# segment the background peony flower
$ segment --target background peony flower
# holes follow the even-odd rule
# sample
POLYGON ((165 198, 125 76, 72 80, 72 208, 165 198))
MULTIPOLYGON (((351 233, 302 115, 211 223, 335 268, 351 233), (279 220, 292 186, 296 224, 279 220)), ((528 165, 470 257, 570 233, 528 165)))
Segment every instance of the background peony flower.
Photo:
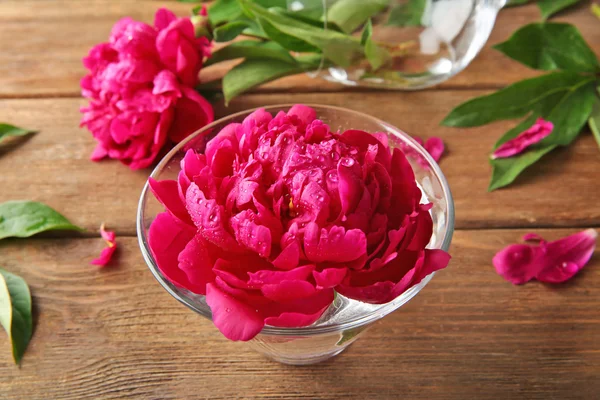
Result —
POLYGON ((265 324, 283 327, 305 326, 314 323, 334 300, 334 290, 353 299, 373 303, 389 302, 433 272, 446 266, 450 257, 445 251, 425 249, 431 237, 433 225, 428 205, 420 204, 421 194, 410 165, 400 149, 389 150, 385 135, 353 130, 336 133, 316 117, 315 111, 307 106, 297 105, 274 116, 264 110, 257 110, 240 123, 230 124, 206 145, 204 155, 189 150, 182 161, 177 181, 149 179, 151 190, 166 209, 152 224, 149 231, 149 245, 162 274, 175 284, 205 296, 212 311, 214 324, 231 340, 249 340, 259 333, 265 324))
POLYGON ((193 26, 189 18, 176 18, 173 13, 165 9, 159 9, 156 14, 155 27, 124 17, 113 26, 109 41, 95 46, 83 61, 84 66, 91 72, 81 80, 82 95, 90 100, 89 106, 81 108, 83 115, 81 124, 91 131, 98 144, 91 157, 95 161, 108 157, 117 159, 134 169, 145 168, 152 164, 167 143, 180 141, 199 128, 213 121, 212 105, 192 89, 198 82, 198 73, 202 66, 203 58, 210 55, 210 42, 205 38, 195 38, 193 26))

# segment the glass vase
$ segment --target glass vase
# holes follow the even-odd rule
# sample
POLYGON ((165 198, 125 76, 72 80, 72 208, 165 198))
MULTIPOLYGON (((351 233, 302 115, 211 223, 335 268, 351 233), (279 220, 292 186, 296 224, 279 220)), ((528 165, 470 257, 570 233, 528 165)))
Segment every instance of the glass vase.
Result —
MULTIPOLYGON (((380 8, 374 8, 359 12, 371 15, 372 27, 372 40, 388 53, 386 62, 381 66, 376 68, 365 58, 346 68, 330 65, 325 57, 319 70, 310 74, 332 81, 353 86, 366 86, 387 89, 415 90, 429 87, 447 80, 467 67, 480 51, 488 39, 493 27, 499 10, 505 5, 507 0, 350 0, 351 4, 362 1, 364 9, 380 4, 380 8)), ((326 30, 339 30, 337 20, 348 21, 340 10, 348 5, 348 0, 287 0, 288 9, 296 12, 314 15, 320 13, 326 30)), ((365 25, 346 24, 357 38, 361 36, 365 25)))
MULTIPOLYGON (((248 342, 251 347, 272 359, 286 364, 311 364, 325 360, 338 354, 356 340, 374 323, 405 304, 427 285, 433 275, 433 273, 391 302, 378 305, 359 302, 337 294, 333 303, 325 312, 320 319, 310 326, 298 328, 284 328, 267 326, 252 340, 248 342)), ((448 250, 453 233, 454 217, 453 200, 446 180, 438 166, 424 149, 408 135, 399 129, 371 116, 351 110, 331 106, 309 105, 317 111, 317 118, 329 125, 332 131, 358 129, 370 132, 384 132, 388 135, 390 148, 400 147, 404 151, 413 167, 417 181, 423 193, 422 203, 432 202, 433 235, 427 247, 448 250)), ((155 216, 164 209, 150 192, 147 183, 142 192, 138 208, 137 221, 138 239, 143 256, 150 270, 158 281, 172 296, 198 314, 210 320, 212 315, 204 297, 170 283, 161 273, 148 246, 148 230, 155 216)), ((203 151, 205 143, 223 128, 232 122, 240 122, 255 110, 248 110, 221 119, 196 132, 168 153, 153 171, 151 177, 158 180, 175 179, 180 169, 180 162, 188 148, 193 148, 197 151, 203 151)), ((292 105, 278 105, 264 108, 275 115, 278 111, 287 111, 292 105)))

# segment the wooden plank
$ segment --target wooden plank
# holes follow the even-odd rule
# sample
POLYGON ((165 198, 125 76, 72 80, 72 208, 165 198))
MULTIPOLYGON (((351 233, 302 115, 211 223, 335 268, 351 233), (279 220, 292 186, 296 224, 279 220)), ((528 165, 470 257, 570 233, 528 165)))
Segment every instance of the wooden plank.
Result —
MULTIPOLYGON (((592 399, 600 390, 600 320, 598 316, 600 281, 600 256, 598 252, 582 273, 567 284, 555 286, 532 283, 517 288, 499 278, 490 263, 494 253, 507 244, 517 241, 525 231, 505 230, 456 232, 452 248, 453 260, 449 268, 437 274, 428 286, 401 310, 380 321, 361 339, 337 358, 315 366, 293 367, 269 361, 240 343, 227 342, 208 321, 194 314, 168 295, 153 278, 144 263, 135 238, 118 238, 120 249, 115 265, 100 270, 87 264, 103 247, 101 239, 52 239, 8 240, 0 242, 1 266, 24 277, 31 286, 35 308, 35 333, 19 369, 11 363, 6 335, 0 335, 0 398, 94 399, 99 398, 159 398, 368 399, 422 398, 431 399, 592 399)), ((552 240, 572 232, 562 230, 539 231, 552 240)))
MULTIPOLYGON (((128 16, 151 23, 155 9, 165 5, 173 9, 180 15, 188 15, 191 5, 186 3, 130 0, 101 0, 85 1, 67 0, 48 2, 33 0, 6 0, 0 3, 0 46, 4 59, 0 66, 0 97, 47 96, 75 96, 79 94, 79 82, 85 71, 80 61, 94 44, 107 40, 112 25, 121 17, 128 16)), ((491 45, 504 40, 521 25, 540 19, 538 10, 534 4, 503 10, 486 48, 467 70, 439 87, 444 88, 486 88, 503 86, 536 73, 503 56, 498 52, 491 49, 491 45)), ((337 91, 345 89, 339 85, 300 75, 268 84, 259 90, 268 91, 328 91, 337 91)), ((575 23, 596 51, 600 53, 600 32, 597 28, 597 20, 589 11, 586 4, 564 14, 557 20, 575 23)), ((351 87, 344 90, 356 90, 351 87)))
MULTIPOLYGON (((490 174, 487 155, 496 139, 510 126, 509 122, 468 130, 439 127, 438 123, 453 106, 483 92, 477 91, 431 91, 410 93, 384 92, 380 93, 270 94, 245 96, 234 101, 229 109, 217 106, 217 116, 245 109, 286 102, 320 103, 344 106, 376 116, 414 135, 443 137, 449 149, 440 164, 448 179, 455 198, 457 215, 456 226, 462 228, 548 226, 583 226, 600 224, 600 203, 591 199, 598 198, 600 187, 589 180, 600 170, 598 149, 589 133, 585 133, 569 148, 554 152, 523 175, 514 186, 491 193, 486 192, 490 174)), ((115 161, 92 163, 88 159, 95 143, 88 132, 77 127, 80 116, 78 110, 84 102, 78 99, 25 99, 0 101, 0 120, 42 131, 12 146, 0 145, 0 200, 27 199, 42 201, 62 212, 75 223, 95 232, 103 221, 121 234, 135 234, 135 217, 139 195, 150 170, 132 171, 115 161)))

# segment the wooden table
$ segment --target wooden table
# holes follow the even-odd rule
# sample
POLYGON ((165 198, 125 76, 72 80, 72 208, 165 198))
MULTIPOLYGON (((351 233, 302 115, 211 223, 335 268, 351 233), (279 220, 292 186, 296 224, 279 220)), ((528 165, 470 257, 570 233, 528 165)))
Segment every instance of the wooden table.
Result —
MULTIPOLYGON (((571 147, 553 152, 507 189, 486 193, 490 172, 486 158, 493 143, 512 123, 504 122, 467 131, 437 125, 452 107, 470 98, 536 74, 492 50, 491 45, 505 39, 520 26, 540 18, 535 5, 503 10, 487 47, 465 72, 435 89, 411 93, 350 89, 301 76, 284 79, 235 100, 228 110, 217 103, 217 115, 267 104, 301 102, 341 105, 372 114, 419 136, 442 136, 449 150, 441 163, 456 200, 456 226, 450 267, 436 276, 425 290, 407 305, 378 324, 346 352, 332 360, 309 367, 288 366, 269 361, 240 343, 227 342, 209 321, 200 318, 171 298, 153 278, 142 259, 135 235, 135 213, 139 195, 149 170, 133 172, 116 162, 91 163, 88 159, 95 143, 90 134, 79 128, 79 81, 85 72, 80 61, 92 45, 106 39, 113 23, 123 15, 150 22, 157 7, 165 5, 185 16, 191 5, 173 2, 128 0, 2 0, 0 4, 0 120, 41 131, 10 149, 0 148, 0 201, 23 199, 42 200, 88 230, 84 235, 67 234, 0 242, 0 266, 27 279, 34 297, 35 333, 20 367, 13 366, 6 337, 0 334, 0 398, 15 399, 181 398, 364 399, 600 399, 600 258, 597 253, 585 270, 569 283, 552 287, 534 282, 517 288, 497 276, 490 262, 494 254, 505 245, 518 241, 524 232, 536 231, 551 240, 587 227, 600 227, 600 151, 587 131, 571 147), (88 264, 104 246, 96 231, 102 222, 117 232, 120 250, 114 266, 100 270, 88 264)), ((600 24, 584 5, 557 18, 577 24, 588 41, 600 54, 600 24)))

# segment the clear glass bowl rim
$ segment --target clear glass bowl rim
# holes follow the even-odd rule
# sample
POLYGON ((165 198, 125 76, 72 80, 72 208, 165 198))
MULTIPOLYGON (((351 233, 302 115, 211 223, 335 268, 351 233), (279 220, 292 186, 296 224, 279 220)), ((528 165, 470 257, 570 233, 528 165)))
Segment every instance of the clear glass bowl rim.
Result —
MULTIPOLYGON (((309 336, 343 331, 367 325, 380 319, 399 308, 415 296, 434 277, 432 273, 400 296, 382 307, 372 312, 350 320, 330 325, 322 325, 293 328, 275 327, 266 325, 259 334, 283 336, 309 336)), ((446 228, 440 249, 448 251, 454 230, 454 203, 448 183, 438 164, 432 159, 428 152, 409 135, 398 128, 382 120, 364 113, 342 107, 326 105, 305 103, 319 114, 319 110, 326 110, 352 114, 357 117, 385 127, 390 134, 401 137, 405 141, 426 160, 428 165, 440 182, 447 207, 447 219, 446 228)), ((136 225, 139 245, 144 259, 155 278, 167 292, 184 305, 212 321, 212 316, 210 310, 199 308, 187 298, 173 289, 161 273, 148 246, 146 231, 144 224, 146 199, 150 195, 148 179, 142 191, 138 205, 136 225)), ((169 163, 174 156, 189 142, 205 131, 219 125, 234 121, 246 116, 259 109, 274 112, 292 107, 294 103, 257 107, 232 114, 215 121, 194 132, 166 154, 150 174, 148 178, 156 178, 169 163)))

